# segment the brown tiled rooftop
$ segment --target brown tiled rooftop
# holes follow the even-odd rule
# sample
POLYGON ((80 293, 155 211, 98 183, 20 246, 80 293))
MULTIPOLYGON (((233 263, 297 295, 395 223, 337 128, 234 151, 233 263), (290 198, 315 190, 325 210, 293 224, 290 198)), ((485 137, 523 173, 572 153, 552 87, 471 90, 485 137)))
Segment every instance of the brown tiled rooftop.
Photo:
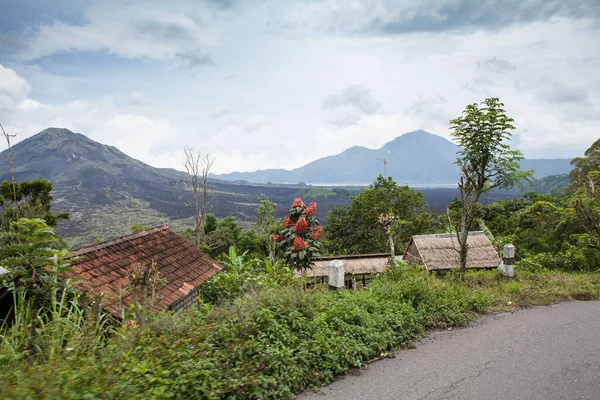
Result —
POLYGON ((152 307, 153 311, 166 310, 192 290, 196 288, 222 269, 218 263, 176 234, 168 226, 163 225, 138 233, 121 237, 75 250, 71 265, 73 276, 81 282, 77 287, 83 292, 92 291, 96 294, 111 292, 108 296, 103 296, 103 305, 105 310, 119 317, 123 306, 128 306, 132 301, 132 294, 125 289, 129 284, 129 274, 140 263, 151 264, 154 259, 161 276, 168 283, 157 290, 155 300, 152 307))

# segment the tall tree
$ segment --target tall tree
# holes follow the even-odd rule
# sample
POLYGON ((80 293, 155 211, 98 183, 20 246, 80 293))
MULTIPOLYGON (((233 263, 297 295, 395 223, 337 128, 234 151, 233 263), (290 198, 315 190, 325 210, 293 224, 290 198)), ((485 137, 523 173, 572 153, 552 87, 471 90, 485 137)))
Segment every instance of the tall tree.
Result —
POLYGON ((403 244, 409 240, 411 235, 424 232, 431 229, 433 222, 433 214, 428 211, 423 195, 419 192, 406 186, 398 186, 392 178, 379 175, 371 185, 352 197, 352 203, 348 206, 331 210, 328 215, 327 222, 324 232, 324 243, 328 252, 339 254, 352 254, 377 253, 389 251, 403 250, 403 244))
POLYGON ((456 229, 457 238, 459 245, 460 272, 466 271, 468 247, 467 241, 468 233, 477 217, 478 203, 481 195, 495 188, 501 188, 508 189, 520 184, 524 180, 531 180, 534 171, 526 171, 520 170, 520 162, 523 158, 520 151, 511 149, 508 143, 515 128, 513 124, 514 120, 506 115, 503 103, 497 98, 488 98, 479 104, 475 103, 467 105, 461 116, 450 121, 451 136, 461 148, 456 163, 460 169, 460 176, 458 186, 460 193, 460 209, 456 229))
POLYGON ((600 138, 586 150, 584 157, 573 159, 571 163, 574 167, 570 174, 571 188, 574 192, 572 202, 574 209, 579 220, 589 233, 595 237, 595 242, 590 245, 600 249, 600 138))
POLYGON ((260 231, 266 238, 266 245, 268 257, 271 264, 274 264, 276 260, 277 244, 272 237, 273 234, 281 230, 281 220, 275 218, 274 214, 275 212, 276 204, 266 199, 259 199, 259 204, 256 213, 256 221, 260 231))
POLYGON ((1 209, 0 218, 4 230, 9 230, 11 224, 19 219, 19 217, 44 219, 47 225, 52 227, 57 225, 59 219, 69 219, 69 214, 64 212, 56 214, 51 211, 51 202, 53 198, 51 194, 53 187, 52 183, 44 179, 38 179, 33 181, 13 182, 3 181, 0 185, 0 205, 1 209))
POLYGON ((195 151, 187 146, 184 150, 184 166, 186 173, 185 181, 192 194, 192 198, 183 201, 188 207, 194 218, 195 226, 195 240, 197 245, 205 241, 206 236, 205 227, 206 215, 213 199, 214 191, 210 186, 208 180, 208 176, 215 160, 211 157, 209 153, 203 153, 195 151))

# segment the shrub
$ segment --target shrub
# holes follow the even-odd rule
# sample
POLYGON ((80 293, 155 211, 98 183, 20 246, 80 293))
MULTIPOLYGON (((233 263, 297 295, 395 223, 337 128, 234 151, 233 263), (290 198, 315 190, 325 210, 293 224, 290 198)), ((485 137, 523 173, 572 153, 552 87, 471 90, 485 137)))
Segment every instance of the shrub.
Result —
MULTIPOLYGON (((118 329, 105 341, 101 349, 63 348, 55 357, 47 358, 28 367, 23 360, 0 365, 0 382, 4 398, 74 398, 231 399, 289 399, 301 390, 318 387, 367 360, 409 345, 427 329, 466 325, 474 316, 474 311, 482 311, 510 302, 518 306, 578 298, 600 298, 600 274, 533 273, 522 272, 512 281, 505 281, 494 271, 468 272, 463 280, 451 275, 440 277, 400 265, 377 277, 366 289, 359 291, 330 291, 321 286, 307 291, 296 285, 255 287, 220 306, 205 304, 187 314, 164 312, 154 315, 140 328, 125 327, 118 329)), ((68 347, 80 345, 75 341, 69 341, 68 347)))

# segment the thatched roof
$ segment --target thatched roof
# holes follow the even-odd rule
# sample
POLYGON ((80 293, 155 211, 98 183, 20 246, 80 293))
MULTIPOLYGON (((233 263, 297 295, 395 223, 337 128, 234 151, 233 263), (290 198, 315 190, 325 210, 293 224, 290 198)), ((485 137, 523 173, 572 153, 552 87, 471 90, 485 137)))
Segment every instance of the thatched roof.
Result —
MULTIPOLYGON (((428 270, 441 270, 459 268, 459 245, 455 234, 433 234, 427 235, 413 236, 408 246, 403 258, 404 260, 416 262, 422 265, 428 270)), ((484 232, 470 232, 468 238, 467 268, 496 268, 500 262, 500 258, 497 251, 484 232)))
MULTIPOLYGON (((344 263, 344 271, 345 275, 364 275, 381 273, 388 264, 390 256, 387 252, 383 254, 375 254, 359 255, 341 256, 325 257, 314 260, 314 274, 318 277, 327 277, 329 274, 329 265, 332 260, 342 260, 344 263)), ((304 276, 309 277, 313 277, 313 273, 312 269, 307 271, 298 271, 294 274, 299 277, 304 276)))

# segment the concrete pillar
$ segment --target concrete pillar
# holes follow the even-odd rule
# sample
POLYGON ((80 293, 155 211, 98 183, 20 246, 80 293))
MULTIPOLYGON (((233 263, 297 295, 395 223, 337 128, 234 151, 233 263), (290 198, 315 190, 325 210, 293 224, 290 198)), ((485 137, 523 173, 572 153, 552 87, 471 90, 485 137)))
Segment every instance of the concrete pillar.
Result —
POLYGON ((334 290, 341 289, 339 288, 344 288, 345 284, 345 280, 344 263, 342 260, 332 260, 329 265, 329 275, 328 279, 329 289, 334 290))
POLYGON ((503 275, 510 278, 514 277, 515 250, 514 245, 510 244, 506 244, 503 249, 503 257, 502 262, 503 266, 502 271, 503 275))

